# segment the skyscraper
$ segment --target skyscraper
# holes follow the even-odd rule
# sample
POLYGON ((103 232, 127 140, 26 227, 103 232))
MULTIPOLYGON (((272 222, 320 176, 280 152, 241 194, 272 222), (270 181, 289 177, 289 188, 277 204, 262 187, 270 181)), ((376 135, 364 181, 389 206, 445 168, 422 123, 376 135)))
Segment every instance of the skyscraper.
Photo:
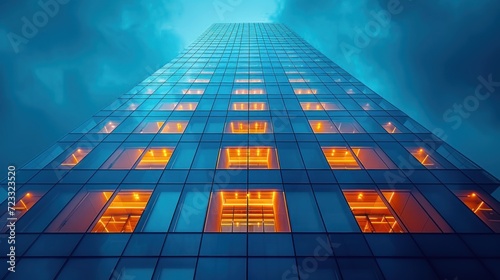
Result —
POLYGON ((47 150, 3 182, 16 181, 14 209, 8 209, 10 199, 4 198, 2 205, 3 221, 15 221, 15 229, 6 226, 1 243, 4 268, 0 275, 8 279, 369 279, 500 279, 500 182, 346 72, 282 24, 214 24, 180 55, 47 150), (8 272, 13 253, 16 273, 8 272))

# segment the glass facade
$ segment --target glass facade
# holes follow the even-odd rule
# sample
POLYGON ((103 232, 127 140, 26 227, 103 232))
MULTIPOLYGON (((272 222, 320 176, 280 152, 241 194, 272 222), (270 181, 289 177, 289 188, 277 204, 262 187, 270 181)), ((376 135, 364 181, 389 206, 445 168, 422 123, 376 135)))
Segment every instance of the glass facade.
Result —
MULTIPOLYGON (((251 23, 247 24, 214 24, 181 54, 58 142, 17 172, 16 229, 16 274, 2 268, 0 276, 9 279, 495 279, 500 279, 500 182, 346 72, 282 24, 251 23)), ((8 230, 4 224, 0 243, 2 252, 8 252, 8 230)), ((6 213, 8 202, 5 198, 0 207, 6 213)), ((2 255, 2 263, 7 266, 7 256, 2 255)), ((3 222, 9 216, 2 212, 3 222)))

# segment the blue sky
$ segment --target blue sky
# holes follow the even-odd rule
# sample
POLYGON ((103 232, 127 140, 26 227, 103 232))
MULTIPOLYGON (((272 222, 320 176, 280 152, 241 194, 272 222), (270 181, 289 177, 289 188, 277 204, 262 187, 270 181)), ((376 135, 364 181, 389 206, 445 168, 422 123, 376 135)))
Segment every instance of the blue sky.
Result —
POLYGON ((352 1, 282 0, 159 1, 107 1, 43 0, 54 12, 43 21, 43 8, 34 0, 19 1, 7 0, 0 3, 0 128, 3 133, 0 148, 0 167, 12 164, 20 166, 39 153, 174 57, 213 22, 280 22, 285 23, 330 58, 381 95, 431 130, 438 129, 450 144, 500 178, 499 155, 496 140, 500 138, 499 120, 500 86, 484 86, 486 80, 500 81, 500 39, 497 34, 500 23, 500 2, 492 0, 477 1, 470 3, 448 0, 433 1, 387 0, 383 1, 365 0, 352 1), (25 40, 12 42, 15 35, 23 36, 23 17, 32 22, 35 17, 42 25, 25 40), (482 84, 483 88, 483 100, 474 99, 476 88, 482 84), (466 104, 461 116, 455 109, 466 104))

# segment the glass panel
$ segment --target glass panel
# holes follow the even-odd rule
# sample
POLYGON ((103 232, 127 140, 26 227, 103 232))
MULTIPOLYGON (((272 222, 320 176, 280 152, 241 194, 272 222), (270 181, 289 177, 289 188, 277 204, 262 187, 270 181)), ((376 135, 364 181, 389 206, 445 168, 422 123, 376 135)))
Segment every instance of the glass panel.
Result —
POLYGON ((121 147, 103 164, 101 168, 106 169, 131 169, 140 157, 144 150, 143 148, 121 147))
POLYGON ((288 232, 290 231, 283 194, 282 192, 265 190, 260 191, 254 190, 249 192, 241 191, 220 191, 212 193, 207 220, 205 227, 205 231, 210 232, 288 232))
POLYGON ((395 166, 382 152, 377 149, 377 152, 374 148, 360 147, 352 147, 353 152, 364 167, 366 169, 382 169, 395 168, 395 166), (383 158, 382 160, 381 155, 383 158))
MULTIPOLYGON (((294 93, 298 95, 305 94, 316 94, 317 92, 317 90, 315 89, 304 88, 300 88, 298 89, 294 89, 294 93)), ((293 79, 296 80, 298 79, 293 79)))
POLYGON ((278 169, 279 167, 277 157, 276 149, 268 146, 257 146, 253 147, 226 147, 220 150, 219 160, 217 168, 222 169, 247 169, 245 168, 254 169, 278 169))
POLYGON ((401 132, 397 126, 392 122, 385 122, 387 123, 383 123, 382 126, 388 133, 401 133, 401 132))
POLYGON ((94 220, 112 195, 113 191, 87 191, 76 196, 51 224, 47 230, 50 232, 86 232, 94 220))
POLYGON ((165 124, 165 125, 161 131, 161 133, 183 133, 185 130, 188 124, 188 121, 167 121, 165 124))
POLYGON ((268 110, 268 106, 266 102, 232 102, 230 105, 230 110, 237 111, 261 111, 268 110))
POLYGON ((87 156, 87 155, 91 150, 91 148, 77 148, 61 163, 60 168, 68 169, 72 168, 78 164, 81 160, 87 156))
POLYGON ((382 193, 387 201, 402 221, 409 232, 435 232, 439 233, 441 231, 436 224, 426 212, 412 194, 408 191, 383 191, 382 193))
POLYGON ((182 91, 184 95, 185 94, 189 95, 191 94, 200 95, 204 93, 204 90, 202 89, 190 89, 188 90, 184 90, 182 91))
POLYGON ((42 192, 36 191, 32 191, 34 192, 28 192, 20 199, 19 199, 14 207, 15 211, 15 215, 14 217, 18 219, 22 217, 42 196, 42 192))
POLYGON ((346 118, 347 119, 342 119, 334 120, 334 122, 339 132, 344 133, 363 133, 364 131, 356 121, 352 119, 346 118))
POLYGON ((181 232, 200 232, 203 230, 203 226, 205 219, 208 202, 210 194, 208 190, 204 190, 205 186, 191 185, 186 185, 182 196, 180 205, 177 208, 176 217, 170 231, 181 232))
POLYGON ((177 187, 177 190, 165 190, 159 193, 154 203, 150 214, 146 222, 144 230, 146 232, 167 232, 174 214, 180 195, 180 187, 177 187))
POLYGON ((401 233, 404 232, 399 223, 381 198, 377 192, 369 190, 362 190, 358 191, 344 190, 344 194, 353 214, 357 220, 358 224, 363 232, 377 232, 392 233, 397 232, 401 233))
POLYGON ((194 111, 196 108, 198 104, 198 102, 179 102, 175 108, 176 111, 194 111))
POLYGON ((309 185, 285 185, 285 189, 286 201, 292 229, 293 232, 323 232, 325 231, 321 217, 319 213, 316 201, 311 189, 309 185))
POLYGON ((329 164, 332 169, 361 169, 358 163, 354 157, 351 151, 345 147, 322 147, 323 152, 329 164))
POLYGON ((338 133, 338 131, 332 122, 328 120, 309 120, 309 123, 314 133, 338 133))
MULTIPOLYGON (((97 133, 103 133, 107 134, 113 132, 113 131, 120 123, 120 121, 112 120, 108 120, 110 121, 105 121, 100 124, 97 128, 98 129, 97 133)), ((93 131, 97 130, 95 129, 91 130, 93 131)))
POLYGON ((471 191, 467 191, 455 190, 454 192, 457 197, 477 216, 485 223, 495 232, 500 232, 500 214, 496 211, 482 199, 478 193, 471 191))
POLYGON ((145 120, 134 130, 134 133, 157 133, 163 125, 164 123, 163 121, 145 120))
POLYGON ((146 206, 151 195, 151 191, 139 191, 135 192, 127 191, 120 191, 114 198, 97 222, 91 232, 104 232, 108 233, 115 232, 133 232, 146 206))
POLYGON ((178 280, 192 280, 194 277, 195 268, 196 264, 196 258, 162 258, 159 262, 157 268, 155 269, 156 273, 156 277, 153 279, 164 280, 169 280, 173 279, 178 280))
POLYGON ((251 90, 245 89, 237 89, 233 91, 233 94, 246 95, 254 95, 259 94, 257 95, 265 94, 265 93, 264 89, 249 89, 251 90))
POLYGON ((441 167, 430 155, 426 149, 422 148, 409 148, 410 153, 424 166, 431 169, 437 168, 441 168, 441 167))
POLYGON ((146 151, 137 165, 135 169, 164 169, 168 163, 172 155, 174 148, 169 148, 166 147, 162 148, 151 148, 146 151))
POLYGON ((158 110, 166 111, 170 111, 174 110, 177 105, 177 102, 160 102, 155 109, 158 110))
POLYGON ((235 134, 257 134, 270 133, 272 132, 272 128, 271 124, 267 121, 259 120, 253 121, 231 121, 226 123, 225 132, 235 134))

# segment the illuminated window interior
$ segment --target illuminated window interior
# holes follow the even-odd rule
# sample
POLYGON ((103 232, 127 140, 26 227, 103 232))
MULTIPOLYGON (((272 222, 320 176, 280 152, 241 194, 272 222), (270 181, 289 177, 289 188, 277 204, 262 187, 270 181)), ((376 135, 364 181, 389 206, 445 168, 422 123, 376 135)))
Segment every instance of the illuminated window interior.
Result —
POLYGON ((263 81, 263 79, 236 79, 235 82, 238 83, 262 83, 263 81))
POLYGON ((392 122, 388 122, 383 124, 382 123, 382 127, 389 133, 401 133, 401 132, 392 122))
POLYGON ((198 102, 179 102, 175 108, 176 111, 194 111, 196 108, 198 104, 198 102))
POLYGON ((18 200, 14 207, 15 211, 15 217, 19 219, 20 218, 40 199, 42 195, 40 194, 35 193, 31 192, 27 192, 22 198, 18 200))
POLYGON ((205 228, 205 232, 290 232, 290 228, 283 193, 279 191, 261 190, 254 190, 249 192, 241 191, 222 191, 212 193, 205 228))
POLYGON ((439 166, 435 160, 429 154, 426 149, 422 148, 412 148, 414 149, 410 149, 411 154, 423 165, 428 168, 439 168, 439 166))
POLYGON ((188 124, 188 121, 167 121, 165 124, 165 125, 161 131, 161 133, 183 133, 185 130, 188 124))
MULTIPOLYGON (((129 191, 120 191, 114 198, 97 222, 91 232, 121 233, 126 232, 133 232, 146 206, 151 195, 151 191, 139 191, 135 192, 129 191)), ((103 195, 109 195, 109 192, 103 192, 103 195)))
POLYGON ((248 133, 253 134, 257 134, 268 133, 272 132, 271 126, 268 121, 257 120, 253 121, 231 121, 226 124, 225 133, 242 134, 246 134, 248 133))
POLYGON ((322 150, 329 164, 332 169, 360 169, 360 166, 354 157, 351 151, 345 147, 322 147, 322 150))
POLYGON ((359 226, 363 232, 392 233, 402 233, 403 231, 400 225, 387 206, 381 198, 378 193, 372 190, 354 191, 348 190, 350 191, 344 191, 344 195, 355 218, 359 226))
POLYGON ((315 89, 294 89, 294 93, 299 95, 302 94, 316 94, 317 92, 317 90, 315 89))
POLYGON ((188 90, 183 90, 183 94, 188 94, 188 95, 192 94, 196 95, 200 95, 204 93, 204 90, 202 89, 190 89, 188 90))
POLYGON ((174 110, 177 105, 177 102, 163 102, 159 104, 156 109, 159 110, 164 110, 169 111, 174 110))
POLYGON ((312 110, 338 110, 342 109, 336 104, 331 102, 300 102, 302 109, 307 111, 312 110))
POLYGON ((245 169, 247 168, 252 169, 278 169, 279 167, 275 148, 263 146, 255 146, 253 147, 228 147, 221 149, 219 156, 218 169, 245 169))
POLYGON ((261 111, 268 110, 268 107, 266 102, 232 102, 230 108, 234 111, 261 111))
POLYGON ((174 150, 173 148, 151 148, 146 151, 137 165, 135 169, 164 169, 168 163, 174 150))
POLYGON ((309 120, 309 123, 314 133, 336 133, 338 132, 334 125, 331 121, 327 120, 309 120))
POLYGON ((116 122, 110 121, 106 123, 105 123, 102 128, 97 132, 99 133, 110 133, 118 126, 119 122, 116 122))
POLYGON ((245 89, 237 89, 233 91, 233 94, 244 95, 258 95, 265 94, 265 93, 264 89, 249 89, 251 90, 245 89))
POLYGON ((66 168, 71 168, 78 164, 81 160, 87 156, 87 154, 92 150, 89 148, 78 148, 72 153, 61 163, 61 167, 66 168))
POLYGON ((144 121, 144 122, 140 124, 134 132, 139 133, 157 133, 163 125, 165 123, 162 121, 144 121))
POLYGON ((493 209, 483 200, 480 197, 476 192, 467 192, 461 191, 459 192, 455 192, 458 198, 477 216, 485 223, 495 232, 500 232, 500 214, 493 209))

